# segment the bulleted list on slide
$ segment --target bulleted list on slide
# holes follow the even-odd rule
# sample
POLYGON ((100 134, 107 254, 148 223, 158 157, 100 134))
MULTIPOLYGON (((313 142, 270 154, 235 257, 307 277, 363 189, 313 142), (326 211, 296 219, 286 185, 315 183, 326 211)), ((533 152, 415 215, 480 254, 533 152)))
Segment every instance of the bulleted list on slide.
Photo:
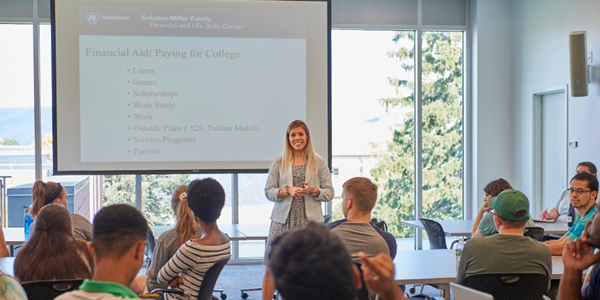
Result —
MULTIPOLYGON (((237 12, 202 10, 191 13, 171 14, 135 10, 116 13, 109 11, 98 12, 91 22, 87 16, 85 21, 93 30, 81 29, 79 38, 80 120, 81 162, 162 161, 226 161, 238 156, 241 160, 271 160, 281 152, 264 146, 281 137, 285 127, 292 119, 306 119, 306 42, 303 36, 287 32, 269 36, 255 33, 254 23, 259 21, 234 18, 237 12), (107 22, 110 28, 98 31, 97 26, 107 22), (134 35, 128 21, 139 27, 134 35), (128 28, 125 32, 118 30, 119 24, 128 28)), ((263 18, 272 12, 259 12, 257 18, 263 18)), ((95 13, 94 8, 88 8, 86 14, 95 13)))

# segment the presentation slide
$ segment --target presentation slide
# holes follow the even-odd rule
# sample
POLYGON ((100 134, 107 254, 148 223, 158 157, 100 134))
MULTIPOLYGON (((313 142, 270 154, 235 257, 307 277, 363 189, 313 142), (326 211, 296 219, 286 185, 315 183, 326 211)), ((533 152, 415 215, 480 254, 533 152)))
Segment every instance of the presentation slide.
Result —
POLYGON ((261 1, 169 1, 166 8, 164 1, 76 1, 58 0, 53 3, 55 82, 55 174, 90 173, 213 172, 217 171, 248 172, 266 170, 272 161, 283 152, 286 126, 295 119, 305 120, 311 129, 315 150, 326 158, 329 154, 330 119, 329 78, 329 46, 327 2, 261 1))

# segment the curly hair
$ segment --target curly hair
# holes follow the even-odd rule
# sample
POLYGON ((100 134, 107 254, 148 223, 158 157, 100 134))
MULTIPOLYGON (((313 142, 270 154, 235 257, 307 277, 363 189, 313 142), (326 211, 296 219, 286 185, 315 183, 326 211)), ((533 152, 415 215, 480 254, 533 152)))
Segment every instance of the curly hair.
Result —
POLYGON ((219 218, 225 203, 225 192, 221 184, 216 180, 212 178, 206 178, 202 179, 198 179, 191 182, 188 186, 187 200, 189 206, 196 217, 205 222, 210 223, 214 222, 219 218))

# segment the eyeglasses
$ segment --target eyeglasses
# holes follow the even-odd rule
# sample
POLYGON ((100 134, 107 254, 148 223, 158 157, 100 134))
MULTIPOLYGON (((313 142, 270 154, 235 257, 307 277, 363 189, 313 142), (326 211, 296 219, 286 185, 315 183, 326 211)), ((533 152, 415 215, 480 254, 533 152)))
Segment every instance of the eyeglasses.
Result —
POLYGON ((490 212, 489 213, 492 217, 496 215, 494 210, 492 209, 488 211, 490 212))
POLYGON ((577 195, 581 195, 588 192, 592 192, 591 191, 590 189, 586 190, 582 189, 573 189, 571 188, 566 190, 569 191, 570 194, 576 193, 577 195))

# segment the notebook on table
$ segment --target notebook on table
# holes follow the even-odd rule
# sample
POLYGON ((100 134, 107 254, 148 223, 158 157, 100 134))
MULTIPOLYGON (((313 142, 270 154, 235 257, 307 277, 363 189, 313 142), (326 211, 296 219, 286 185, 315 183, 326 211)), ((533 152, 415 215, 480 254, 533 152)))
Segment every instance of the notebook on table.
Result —
POLYGON ((492 300, 494 299, 492 295, 470 288, 450 281, 450 288, 455 300, 492 300))

